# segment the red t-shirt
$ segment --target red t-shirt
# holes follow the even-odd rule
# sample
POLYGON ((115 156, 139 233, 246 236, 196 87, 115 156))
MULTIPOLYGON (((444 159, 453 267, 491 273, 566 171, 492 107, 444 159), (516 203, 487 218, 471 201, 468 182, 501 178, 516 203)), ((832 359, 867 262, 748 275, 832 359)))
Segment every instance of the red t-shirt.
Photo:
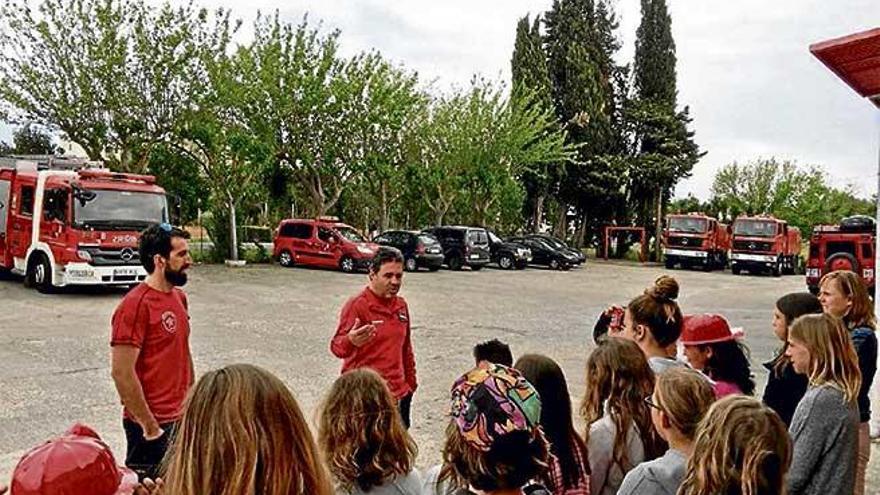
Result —
MULTIPOLYGON (((117 308, 112 318, 111 346, 128 345, 138 347, 140 351, 135 368, 137 377, 141 384, 148 407, 158 422, 163 423, 179 419, 185 397, 193 382, 189 341, 190 330, 187 299, 183 291, 176 288, 167 293, 152 288, 144 282, 127 294, 117 308)), ((126 409, 124 416, 129 419, 129 413, 126 409)))
POLYGON ((370 368, 376 371, 385 379, 392 394, 399 400, 417 389, 414 354, 411 342, 410 320, 407 305, 404 299, 398 296, 388 299, 379 298, 369 288, 365 288, 362 292, 348 301, 342 309, 337 330, 331 342, 331 352, 336 356, 343 359, 342 373, 356 368, 370 368), (359 319, 359 327, 373 321, 382 320, 376 327, 376 335, 362 347, 357 347, 352 344, 347 335, 355 323, 355 319, 359 319))

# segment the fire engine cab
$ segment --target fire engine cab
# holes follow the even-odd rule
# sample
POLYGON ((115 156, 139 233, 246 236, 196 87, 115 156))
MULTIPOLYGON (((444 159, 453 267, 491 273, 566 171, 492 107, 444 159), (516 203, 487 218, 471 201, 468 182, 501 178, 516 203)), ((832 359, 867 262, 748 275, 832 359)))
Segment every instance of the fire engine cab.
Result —
POLYGON ((168 221, 168 209, 164 190, 156 184, 153 176, 116 173, 102 167, 100 163, 77 158, 46 156, 16 156, 0 158, 0 269, 24 276, 26 284, 43 292, 69 285, 131 285, 146 279, 146 272, 140 264, 137 246, 140 232, 151 225, 168 221))

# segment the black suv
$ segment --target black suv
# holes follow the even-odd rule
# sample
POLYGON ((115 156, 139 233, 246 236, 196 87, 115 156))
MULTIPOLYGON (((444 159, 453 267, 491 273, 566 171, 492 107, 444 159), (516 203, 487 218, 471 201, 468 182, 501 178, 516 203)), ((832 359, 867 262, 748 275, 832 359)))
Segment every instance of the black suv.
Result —
POLYGON ((525 269, 532 260, 532 254, 529 248, 522 244, 504 241, 493 232, 487 229, 491 254, 491 261, 497 263, 500 268, 509 270, 514 268, 519 269, 525 269))
POLYGON ((556 249, 552 246, 544 239, 537 237, 531 236, 529 237, 513 237, 506 240, 509 242, 520 243, 526 246, 531 250, 532 256, 532 264, 547 266, 552 269, 567 270, 577 263, 577 257, 572 253, 556 249))
POLYGON ((583 264, 586 260, 586 256, 581 250, 575 249, 569 246, 563 241, 549 234, 528 234, 526 237, 536 238, 544 241, 553 248, 560 251, 567 252, 575 256, 576 260, 575 264, 583 264))
POLYGON ((443 264, 444 258, 443 252, 440 242, 431 234, 400 230, 384 232, 373 239, 376 244, 394 247, 400 250, 404 257, 404 266, 407 271, 414 271, 424 267, 431 271, 438 271, 443 264))
POLYGON ((490 252, 488 235, 485 229, 481 228, 460 226, 443 226, 426 229, 423 232, 434 235, 441 244, 447 267, 453 270, 460 270, 465 266, 469 266, 472 270, 477 271, 481 269, 490 262, 490 252))

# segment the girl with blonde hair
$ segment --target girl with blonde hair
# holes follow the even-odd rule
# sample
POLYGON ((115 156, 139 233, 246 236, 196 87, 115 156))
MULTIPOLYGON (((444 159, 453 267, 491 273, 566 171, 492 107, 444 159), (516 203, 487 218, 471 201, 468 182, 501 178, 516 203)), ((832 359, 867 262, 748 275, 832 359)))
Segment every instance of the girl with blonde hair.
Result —
POLYGON ((841 270, 828 273, 820 281, 819 299, 825 313, 842 318, 855 348, 862 380, 858 396, 858 402, 860 421, 855 495, 863 495, 865 486, 865 474, 870 455, 870 438, 869 423, 871 416, 869 393, 876 372, 878 351, 878 342, 874 331, 876 327, 874 307, 865 284, 857 274, 851 271, 841 270))
POLYGON ((654 390, 654 376, 643 353, 634 342, 614 337, 601 340, 588 359, 586 370, 587 390, 580 408, 581 415, 588 427, 585 433, 591 475, 591 494, 596 495, 609 495, 616 494, 627 472, 639 463, 656 458, 665 451, 666 446, 653 427, 649 405, 643 400, 654 390))
POLYGON ((168 458, 163 493, 173 495, 332 495, 332 489, 312 435, 297 403, 290 391, 276 376, 254 365, 237 364, 209 372, 202 376, 190 393, 168 458))
POLYGON ((744 395, 731 395, 717 401, 711 406, 698 427, 692 455, 688 462, 685 478, 677 493, 681 495, 777 495, 785 493, 785 476, 791 463, 791 444, 783 422, 775 413, 755 399, 744 395))
POLYGON ((656 279, 655 283, 642 294, 631 301, 626 308, 623 321, 623 330, 616 335, 636 343, 646 356, 651 369, 656 373, 660 373, 669 368, 687 366, 675 357, 675 345, 681 335, 683 319, 683 315, 676 301, 679 294, 679 285, 674 278, 665 275, 656 279))
POLYGON ((419 495, 421 490, 421 480, 414 468, 417 451, 417 446, 406 430, 394 398, 382 378, 375 372, 369 369, 357 369, 345 373, 337 379, 326 398, 321 410, 318 442, 325 456, 330 471, 338 485, 338 493, 351 494, 392 495, 419 495))
POLYGON ((786 352, 796 372, 806 375, 810 384, 807 391, 796 408, 790 428, 794 449, 794 459, 788 481, 789 495, 807 494, 816 495, 852 493, 855 487, 859 420, 857 402, 861 381, 857 355, 842 321, 833 315, 803 315, 795 321, 790 330, 788 347, 786 352))
POLYGON ((699 423, 715 399, 715 394, 711 385, 698 371, 685 368, 674 368, 666 371, 658 376, 653 394, 646 397, 645 401, 650 406, 652 422, 659 434, 669 445, 669 450, 660 458, 639 464, 626 475, 617 495, 659 494, 666 495, 675 495, 685 476, 687 460, 693 453, 695 435, 699 423))

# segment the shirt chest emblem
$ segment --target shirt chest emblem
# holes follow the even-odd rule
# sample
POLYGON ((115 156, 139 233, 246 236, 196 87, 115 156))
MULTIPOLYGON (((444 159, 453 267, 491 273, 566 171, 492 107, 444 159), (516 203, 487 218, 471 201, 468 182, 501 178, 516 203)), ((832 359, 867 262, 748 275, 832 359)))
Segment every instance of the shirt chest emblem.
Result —
POLYGON ((400 312, 399 314, 398 312, 398 317, 399 321, 404 322, 408 322, 408 318, 407 316, 404 312, 400 312))
POLYGON ((176 314, 172 311, 165 311, 162 315, 161 320, 162 328, 167 332, 172 334, 176 333, 177 329, 177 318, 176 314))

